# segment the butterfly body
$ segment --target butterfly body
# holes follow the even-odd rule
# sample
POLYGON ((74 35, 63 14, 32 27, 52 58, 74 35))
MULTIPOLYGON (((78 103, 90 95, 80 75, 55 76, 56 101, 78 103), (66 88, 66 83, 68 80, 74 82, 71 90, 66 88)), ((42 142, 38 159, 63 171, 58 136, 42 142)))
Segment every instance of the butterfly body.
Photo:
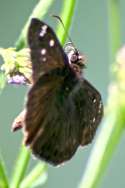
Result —
POLYGON ((101 120, 103 113, 103 107, 101 97, 98 91, 86 80, 83 77, 82 71, 84 67, 84 63, 82 57, 72 44, 66 45, 64 51, 55 34, 51 28, 43 22, 42 22, 37 19, 32 19, 29 29, 28 36, 28 41, 31 52, 31 57, 33 73, 33 85, 28 94, 28 98, 26 106, 26 112, 24 120, 24 143, 30 147, 34 155, 40 159, 44 160, 54 165, 58 165, 70 159, 74 154, 79 146, 85 145, 91 142, 95 134, 97 127, 101 120))

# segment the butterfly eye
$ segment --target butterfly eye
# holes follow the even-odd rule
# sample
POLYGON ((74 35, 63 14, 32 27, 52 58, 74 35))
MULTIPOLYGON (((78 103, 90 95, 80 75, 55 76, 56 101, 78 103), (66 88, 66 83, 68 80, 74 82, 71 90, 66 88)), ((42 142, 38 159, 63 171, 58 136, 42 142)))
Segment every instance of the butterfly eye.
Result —
POLYGON ((73 51, 75 50, 71 50, 67 55, 68 55, 69 62, 72 63, 76 62, 78 58, 77 54, 73 51))
POLYGON ((76 54, 72 54, 71 57, 71 62, 73 62, 77 61, 78 57, 76 54))

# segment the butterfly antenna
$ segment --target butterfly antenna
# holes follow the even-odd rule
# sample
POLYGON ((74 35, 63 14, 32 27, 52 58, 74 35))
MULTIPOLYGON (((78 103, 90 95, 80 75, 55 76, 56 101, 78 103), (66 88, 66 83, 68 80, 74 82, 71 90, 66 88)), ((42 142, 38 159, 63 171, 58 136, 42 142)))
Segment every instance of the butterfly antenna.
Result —
POLYGON ((50 15, 55 18, 62 24, 63 28, 67 35, 70 42, 74 45, 74 44, 68 33, 68 31, 66 29, 64 24, 62 20, 59 16, 55 15, 50 15))

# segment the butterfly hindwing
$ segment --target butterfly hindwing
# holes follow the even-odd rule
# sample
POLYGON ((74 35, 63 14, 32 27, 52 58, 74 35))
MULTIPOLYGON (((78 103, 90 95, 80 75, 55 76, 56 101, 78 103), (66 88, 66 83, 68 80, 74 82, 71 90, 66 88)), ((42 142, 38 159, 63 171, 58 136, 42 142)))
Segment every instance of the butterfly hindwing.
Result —
POLYGON ((82 83, 79 91, 76 95, 74 99, 76 102, 77 109, 79 113, 80 117, 80 127, 82 135, 81 136, 81 145, 85 145, 91 142, 96 132, 98 126, 102 118, 103 114, 103 106, 101 96, 99 92, 86 80, 85 79, 82 83))

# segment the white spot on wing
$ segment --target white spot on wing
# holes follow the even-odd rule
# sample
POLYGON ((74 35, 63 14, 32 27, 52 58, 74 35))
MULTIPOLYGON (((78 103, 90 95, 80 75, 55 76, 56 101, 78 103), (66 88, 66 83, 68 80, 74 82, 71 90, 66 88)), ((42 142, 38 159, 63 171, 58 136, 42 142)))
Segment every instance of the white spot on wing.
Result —
POLYGON ((42 37, 46 34, 47 30, 47 25, 43 25, 41 28, 41 31, 39 35, 41 36, 39 37, 42 37))
POLYGON ((94 98, 93 103, 96 103, 96 99, 95 100, 94 98))
POLYGON ((48 59, 45 57, 41 59, 43 60, 42 61, 44 62, 48 59))
POLYGON ((102 106, 102 103, 100 101, 99 108, 100 110, 102 106))
POLYGON ((99 106, 98 109, 99 107, 98 113, 101 113, 102 103, 100 102, 99 106))
POLYGON ((43 25, 42 27, 43 28, 41 29, 46 31, 47 29, 47 25, 43 25))
POLYGON ((101 112, 100 108, 98 111, 99 115, 101 112))
POLYGON ((52 38, 49 43, 50 46, 53 47, 55 43, 55 42, 52 38))
POLYGON ((94 123, 96 119, 95 120, 95 116, 92 121, 94 122, 92 123, 94 123))
POLYGON ((44 55, 46 54, 46 49, 44 47, 41 51, 41 54, 44 55))

